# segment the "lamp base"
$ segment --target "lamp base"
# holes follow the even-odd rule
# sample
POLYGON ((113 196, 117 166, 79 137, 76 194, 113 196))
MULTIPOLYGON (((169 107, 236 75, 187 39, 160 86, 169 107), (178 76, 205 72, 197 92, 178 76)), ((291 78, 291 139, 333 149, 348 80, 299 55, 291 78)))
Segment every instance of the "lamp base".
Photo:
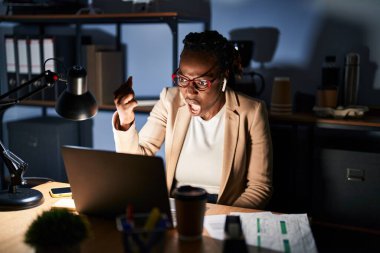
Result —
POLYGON ((21 210, 35 207, 43 203, 44 199, 42 193, 37 190, 26 188, 17 188, 16 192, 14 193, 10 193, 7 191, 1 191, 0 194, 0 210, 3 211, 8 211, 21 210))

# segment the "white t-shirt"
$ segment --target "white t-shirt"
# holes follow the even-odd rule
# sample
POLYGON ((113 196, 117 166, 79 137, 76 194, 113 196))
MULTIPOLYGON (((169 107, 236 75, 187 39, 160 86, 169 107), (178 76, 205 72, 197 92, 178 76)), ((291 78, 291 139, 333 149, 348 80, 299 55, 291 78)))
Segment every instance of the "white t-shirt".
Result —
POLYGON ((207 121, 198 116, 192 117, 186 136, 178 162, 176 172, 177 187, 184 185, 190 185, 204 188, 209 193, 214 194, 218 194, 219 190, 222 170, 224 139, 225 113, 225 105, 214 117, 207 121))

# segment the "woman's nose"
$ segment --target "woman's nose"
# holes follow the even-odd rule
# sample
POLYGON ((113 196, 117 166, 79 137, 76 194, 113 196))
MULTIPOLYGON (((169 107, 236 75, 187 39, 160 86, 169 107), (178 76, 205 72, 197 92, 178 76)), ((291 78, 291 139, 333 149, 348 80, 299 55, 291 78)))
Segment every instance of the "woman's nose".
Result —
POLYGON ((197 94, 198 92, 195 87, 194 84, 193 80, 192 82, 191 80, 189 84, 186 89, 186 90, 188 94, 197 94))

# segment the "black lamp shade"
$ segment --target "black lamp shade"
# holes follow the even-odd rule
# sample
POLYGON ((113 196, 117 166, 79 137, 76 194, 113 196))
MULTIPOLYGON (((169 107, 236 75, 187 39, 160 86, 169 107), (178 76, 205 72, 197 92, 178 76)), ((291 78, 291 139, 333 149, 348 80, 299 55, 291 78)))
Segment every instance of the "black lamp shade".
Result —
POLYGON ((79 121, 91 118, 96 115, 97 111, 97 104, 95 99, 93 95, 88 91, 81 95, 76 95, 66 90, 62 93, 61 93, 56 103, 55 108, 56 112, 62 117, 67 119, 79 121))
POLYGON ((78 121, 88 119, 96 115, 97 111, 97 105, 96 101, 94 97, 87 89, 86 74, 87 76, 86 70, 82 67, 78 66, 74 66, 68 71, 67 89, 62 93, 60 95, 56 102, 56 106, 55 107, 56 111, 61 117, 72 120, 76 120, 78 121))

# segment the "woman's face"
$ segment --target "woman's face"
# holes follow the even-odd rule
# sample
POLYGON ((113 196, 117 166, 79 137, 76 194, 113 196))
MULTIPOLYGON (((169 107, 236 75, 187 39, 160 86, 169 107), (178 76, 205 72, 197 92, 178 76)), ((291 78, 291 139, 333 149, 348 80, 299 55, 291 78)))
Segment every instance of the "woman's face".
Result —
POLYGON ((194 116, 199 116, 206 120, 208 120, 218 113, 225 103, 225 99, 224 92, 221 91, 221 85, 223 78, 219 70, 216 58, 206 54, 198 52, 185 51, 181 54, 180 65, 177 73, 191 80, 193 79, 200 80, 207 80, 211 81, 210 87, 204 91, 200 91, 196 89, 193 82, 190 82, 186 88, 180 87, 181 92, 186 101, 190 113, 194 116))

